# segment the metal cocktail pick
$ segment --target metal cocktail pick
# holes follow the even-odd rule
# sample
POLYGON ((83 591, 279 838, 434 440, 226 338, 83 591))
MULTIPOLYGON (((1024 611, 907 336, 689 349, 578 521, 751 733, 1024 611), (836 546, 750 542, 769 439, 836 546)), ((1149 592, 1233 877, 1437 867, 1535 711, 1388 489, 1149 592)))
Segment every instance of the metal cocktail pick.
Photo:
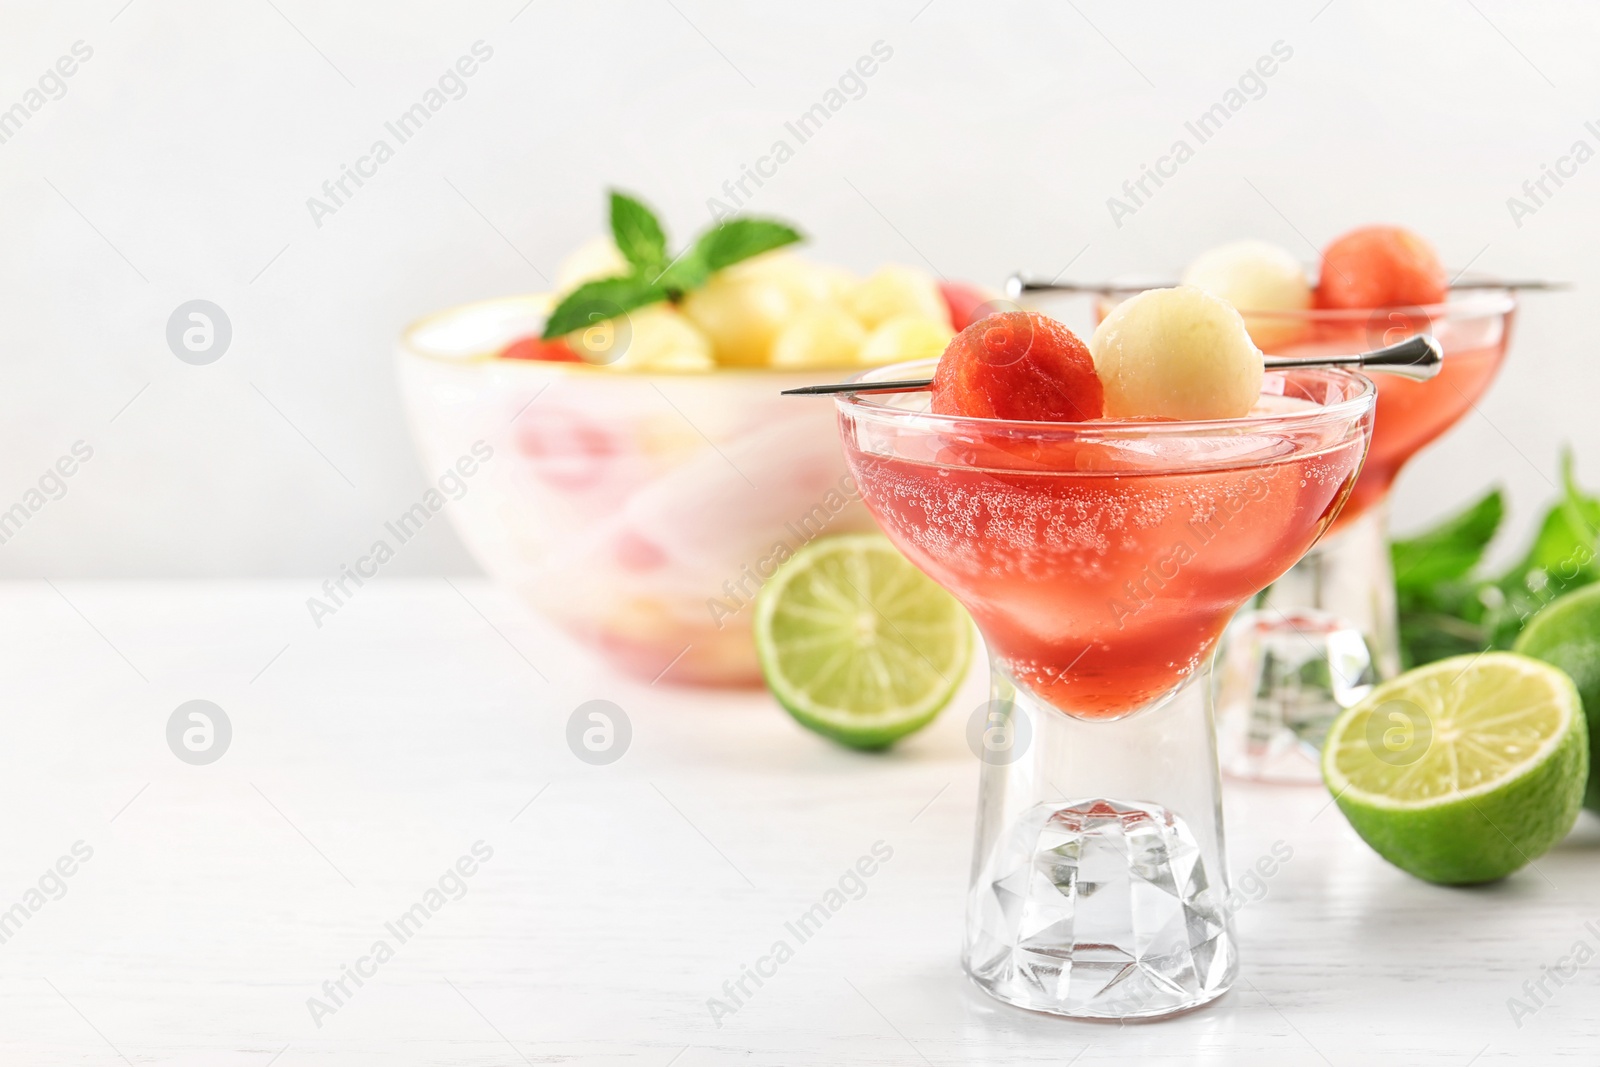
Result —
MULTIPOLYGON (((1419 334, 1393 345, 1363 353, 1303 358, 1263 357, 1266 370, 1285 370, 1344 366, 1397 375, 1418 381, 1432 378, 1440 371, 1443 355, 1439 342, 1431 335, 1419 334)), ((806 386, 781 391, 783 395, 812 395, 907 392, 925 390, 933 384, 930 378, 876 382, 851 382, 806 386)))
MULTIPOLYGON (((1173 281, 1159 281, 1139 283, 1099 283, 1048 281, 1027 278, 1020 274, 1014 274, 1007 280, 1005 291, 1007 298, 1015 300, 1025 293, 1052 292, 1098 294, 1112 294, 1135 293, 1154 288, 1167 288, 1179 284, 1173 281)), ((1459 291, 1503 289, 1521 291, 1554 291, 1568 289, 1571 283, 1540 280, 1467 279, 1451 283, 1450 289, 1459 291)))

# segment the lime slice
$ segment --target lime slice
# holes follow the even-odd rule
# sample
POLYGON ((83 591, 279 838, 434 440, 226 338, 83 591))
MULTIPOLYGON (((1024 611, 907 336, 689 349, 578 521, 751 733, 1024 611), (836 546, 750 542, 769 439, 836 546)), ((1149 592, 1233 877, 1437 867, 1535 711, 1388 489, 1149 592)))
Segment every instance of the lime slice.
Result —
POLYGON ((1586 713, 1590 744, 1590 770, 1584 805, 1600 812, 1600 731, 1600 585, 1592 585, 1554 600, 1535 615, 1516 640, 1513 650, 1561 668, 1574 681, 1586 713))
POLYGON ((885 538, 874 533, 817 538, 785 562, 763 588, 756 601, 754 631, 758 654, 767 683, 783 707, 804 726, 853 748, 879 749, 929 723, 953 696, 970 660, 971 624, 959 603, 906 560, 885 538))
POLYGON ((1441 884, 1472 884, 1504 877, 1544 853, 1572 828, 1581 804, 1588 767, 1587 733, 1578 693, 1566 673, 1519 654, 1499 652, 1455 657, 1422 666, 1380 686, 1333 722, 1323 750, 1323 775, 1338 804, 1359 835, 1388 861, 1418 877, 1441 884))

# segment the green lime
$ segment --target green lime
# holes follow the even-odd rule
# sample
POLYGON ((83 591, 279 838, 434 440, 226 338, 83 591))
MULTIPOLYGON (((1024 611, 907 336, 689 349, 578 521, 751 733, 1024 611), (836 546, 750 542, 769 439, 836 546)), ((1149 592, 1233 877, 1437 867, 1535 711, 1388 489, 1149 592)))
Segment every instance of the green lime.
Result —
POLYGON ((1587 731, 1578 692, 1565 673, 1537 660, 1509 652, 1451 657, 1414 669, 1380 686, 1333 722, 1323 750, 1323 777, 1356 832, 1385 859, 1419 878, 1442 884, 1476 884, 1506 876, 1545 852, 1569 831, 1580 809, 1588 767, 1587 731))
POLYGON ((1539 611, 1522 631, 1514 645, 1515 651, 1544 661, 1564 670, 1575 683, 1586 713, 1590 743, 1590 771, 1584 804, 1592 810, 1600 811, 1600 740, 1600 585, 1592 585, 1560 597, 1539 611))
POLYGON ((876 534, 851 534, 816 539, 784 563, 762 589, 755 604, 754 635, 764 676, 776 699, 803 725, 850 747, 879 749, 929 723, 953 696, 970 660, 971 625, 961 605, 902 556, 885 538, 876 534))

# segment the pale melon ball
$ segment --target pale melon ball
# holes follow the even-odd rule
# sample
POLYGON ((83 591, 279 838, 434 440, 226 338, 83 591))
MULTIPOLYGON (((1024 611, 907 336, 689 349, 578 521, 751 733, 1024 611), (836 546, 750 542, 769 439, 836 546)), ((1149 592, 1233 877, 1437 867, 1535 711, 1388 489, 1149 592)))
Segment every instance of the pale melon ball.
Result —
POLYGON ((1250 312, 1303 311, 1312 305, 1312 288, 1303 267, 1288 251, 1271 243, 1257 240, 1244 240, 1214 248, 1197 257, 1184 273, 1181 284, 1203 288, 1221 298, 1244 314, 1251 335, 1259 347, 1270 350, 1295 341, 1305 332, 1306 324, 1300 319, 1254 315, 1250 312))
POLYGON ((1238 312, 1222 299, 1196 286, 1144 291, 1116 306, 1097 328, 1089 345, 1104 392, 1104 413, 1111 418, 1153 416, 1187 420, 1234 418, 1247 415, 1259 396, 1263 374, 1263 359, 1238 312))
POLYGON ((810 263, 814 273, 812 284, 826 292, 825 300, 844 307, 851 293, 861 284, 861 279, 851 271, 834 265, 810 263))
POLYGON ((756 271, 741 271, 731 268, 714 273, 706 285, 689 293, 680 305, 684 315, 709 338, 716 363, 727 366, 762 366, 768 364, 776 338, 806 304, 785 285, 756 271))
POLYGON ((804 307, 824 303, 839 303, 858 282, 848 271, 834 266, 817 263, 781 248, 726 267, 724 272, 738 278, 758 278, 776 284, 785 290, 797 306, 804 307))
POLYGON ((906 315, 937 320, 948 320, 948 309, 933 277, 914 268, 890 264, 882 267, 852 289, 846 297, 846 306, 870 331, 893 317, 906 315))
POLYGON ((626 274, 631 269, 610 236, 600 236, 586 242, 570 253, 558 268, 556 285, 559 292, 566 293, 589 281, 626 274))
POLYGON ((818 304, 800 313, 776 338, 771 351, 771 365, 778 368, 843 367, 854 365, 868 334, 852 315, 834 304, 818 304))
POLYGON ((955 334, 946 321, 917 315, 900 315, 889 319, 873 330, 860 350, 859 362, 865 365, 876 365, 893 362, 940 357, 955 334))
POLYGON ((589 361, 606 364, 620 370, 645 372, 662 371, 708 371, 715 367, 711 344, 707 337, 669 304, 654 304, 627 312, 625 328, 618 326, 607 350, 603 323, 572 335, 568 345, 589 361), (586 344, 584 337, 593 334, 595 345, 586 344))

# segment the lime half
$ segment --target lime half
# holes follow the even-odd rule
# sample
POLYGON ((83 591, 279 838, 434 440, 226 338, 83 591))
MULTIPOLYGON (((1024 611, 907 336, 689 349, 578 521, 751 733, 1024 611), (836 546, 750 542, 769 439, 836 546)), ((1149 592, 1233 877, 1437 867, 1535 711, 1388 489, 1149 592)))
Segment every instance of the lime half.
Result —
POLYGON ((1584 806, 1600 812, 1600 746, 1600 585, 1592 585, 1556 599, 1537 613, 1517 638, 1513 650, 1549 663, 1565 671, 1574 681, 1584 705, 1590 737, 1590 771, 1584 806))
POLYGON ((847 745, 866 749, 881 748, 929 723, 951 699, 970 660, 971 624, 959 603, 912 565, 880 534, 858 534, 818 538, 786 561, 762 589, 755 604, 754 635, 766 682, 785 709, 806 727, 847 745))
POLYGON ((1340 808, 1361 837, 1387 860, 1419 878, 1442 884, 1480 883, 1503 877, 1543 854, 1572 827, 1581 805, 1588 768, 1587 732, 1578 693, 1566 673, 1526 656, 1504 652, 1453 657, 1420 667, 1380 686, 1334 721, 1324 746, 1323 775, 1340 808))

